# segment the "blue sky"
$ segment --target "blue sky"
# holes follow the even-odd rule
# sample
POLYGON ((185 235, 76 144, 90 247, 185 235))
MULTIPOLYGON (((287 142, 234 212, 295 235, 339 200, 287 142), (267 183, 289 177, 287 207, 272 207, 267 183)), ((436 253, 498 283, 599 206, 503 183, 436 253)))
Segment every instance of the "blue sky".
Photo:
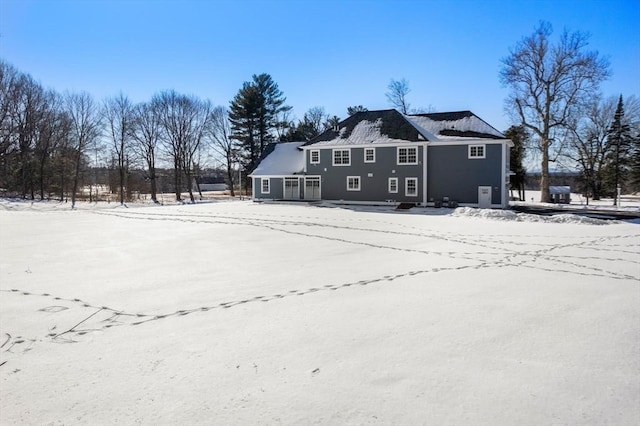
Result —
POLYGON ((602 86, 604 95, 640 95, 640 0, 424 1, 322 1, 300 0, 261 1, 151 0, 113 1, 0 0, 0 57, 39 80, 43 86, 60 91, 87 91, 99 99, 122 92, 136 102, 145 101, 158 91, 170 89, 210 99, 214 105, 226 105, 253 74, 269 73, 284 93, 298 119, 311 107, 323 106, 328 114, 346 118, 346 107, 361 104, 370 109, 389 109, 385 94, 390 79, 407 79, 411 89, 408 99, 413 107, 433 107, 436 111, 471 110, 500 130, 505 130, 511 123, 502 106, 508 91, 499 84, 500 61, 523 36, 531 34, 540 20, 550 21, 557 36, 564 28, 591 33, 590 48, 609 58, 614 76, 602 86))

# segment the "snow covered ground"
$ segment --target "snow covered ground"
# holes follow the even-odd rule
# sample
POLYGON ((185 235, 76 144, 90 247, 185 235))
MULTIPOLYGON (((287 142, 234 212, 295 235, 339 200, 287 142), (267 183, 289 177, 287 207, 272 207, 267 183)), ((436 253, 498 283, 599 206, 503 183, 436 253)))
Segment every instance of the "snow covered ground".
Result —
POLYGON ((72 212, 66 204, 0 202, 0 424, 197 424, 380 425, 640 424, 640 224, 608 222, 568 215, 540 220, 510 212, 463 209, 415 209, 399 212, 386 208, 343 208, 230 201, 194 205, 121 208, 81 205, 72 212))
MULTIPOLYGON (((581 209, 600 210, 613 210, 629 212, 640 212, 640 194, 626 194, 621 196, 620 206, 615 206, 613 202, 613 198, 605 198, 598 200, 587 199, 578 193, 570 193, 570 204, 562 204, 540 203, 540 191, 534 191, 526 190, 524 201, 512 201, 511 205, 545 206, 571 210, 581 209)), ((511 191, 509 196, 517 196, 517 191, 511 191)))

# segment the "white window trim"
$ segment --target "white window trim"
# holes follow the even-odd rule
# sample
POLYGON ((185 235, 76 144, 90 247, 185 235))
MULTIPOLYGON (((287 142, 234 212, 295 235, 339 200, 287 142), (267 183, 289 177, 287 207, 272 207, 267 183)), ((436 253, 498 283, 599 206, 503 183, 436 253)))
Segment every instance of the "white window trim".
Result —
POLYGON ((268 178, 262 178, 261 181, 261 193, 264 194, 269 194, 270 192, 270 179, 268 178), (265 182, 266 184, 266 191, 264 190, 265 188, 265 182))
POLYGON ((418 163, 418 147, 397 147, 397 165, 417 165, 418 163), (407 159, 409 156, 409 152, 408 150, 412 149, 415 150, 415 161, 413 162, 400 162, 400 153, 401 149, 405 149, 407 150, 407 159))
POLYGON ((350 166, 351 160, 351 149, 347 148, 341 148, 337 149, 332 149, 332 165, 335 166, 350 166), (335 161, 335 152, 337 151, 347 151, 348 153, 348 163, 344 163, 336 164, 335 161))
POLYGON ((472 145, 468 145, 468 159, 485 159, 486 157, 486 145, 482 144, 476 144, 472 145), (477 155, 472 155, 472 148, 477 148, 479 147, 483 148, 482 149, 482 154, 481 156, 477 155))
POLYGON ((364 163, 375 163, 376 161, 376 152, 375 148, 371 147, 373 148, 364 148, 364 163), (367 158, 367 152, 369 149, 372 153, 373 159, 368 161, 367 158))
POLYGON ((410 197, 417 197, 418 195, 418 178, 414 177, 409 177, 405 178, 405 196, 410 197), (409 186, 409 181, 415 181, 415 193, 411 194, 410 194, 408 190, 409 186))
POLYGON ((347 176, 346 181, 347 187, 347 191, 360 191, 361 189, 361 177, 359 176, 347 176), (352 179, 356 179, 357 181, 357 188, 350 188, 349 185, 349 180, 352 179))
POLYGON ((396 177, 390 177, 392 178, 388 178, 388 192, 391 193, 398 193, 398 178, 396 177), (395 182, 395 190, 392 190, 391 182, 395 182))
POLYGON ((310 150, 310 164, 319 164, 320 162, 320 150, 310 150), (317 161, 314 161, 313 159, 314 153, 317 154, 317 161))

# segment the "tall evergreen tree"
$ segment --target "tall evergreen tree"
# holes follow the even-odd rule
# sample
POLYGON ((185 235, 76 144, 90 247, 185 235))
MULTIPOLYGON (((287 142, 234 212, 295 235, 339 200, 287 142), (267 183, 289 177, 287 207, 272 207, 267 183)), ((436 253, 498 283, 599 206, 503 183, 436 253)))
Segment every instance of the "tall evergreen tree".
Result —
POLYGON ((257 75, 252 75, 252 82, 244 82, 242 87, 231 102, 229 116, 231 124, 233 138, 238 140, 244 167, 246 171, 252 171, 256 166, 267 144, 275 139, 274 131, 278 125, 278 115, 292 108, 285 105, 286 99, 270 75, 264 73, 257 75))
POLYGON ((526 169, 523 165, 523 161, 525 154, 526 145, 529 139, 529 135, 524 126, 520 125, 516 126, 512 126, 504 133, 507 138, 512 140, 514 145, 510 150, 510 168, 513 173, 510 177, 510 189, 517 189, 519 200, 525 200, 524 188, 526 176, 526 169))
POLYGON ((606 181, 611 192, 614 197, 614 205, 617 205, 618 200, 615 196, 618 187, 624 187, 625 181, 624 176, 630 171, 631 161, 631 152, 633 147, 630 126, 625 120, 624 105, 622 95, 620 95, 613 121, 609 130, 608 137, 609 143, 612 148, 606 162, 606 181))

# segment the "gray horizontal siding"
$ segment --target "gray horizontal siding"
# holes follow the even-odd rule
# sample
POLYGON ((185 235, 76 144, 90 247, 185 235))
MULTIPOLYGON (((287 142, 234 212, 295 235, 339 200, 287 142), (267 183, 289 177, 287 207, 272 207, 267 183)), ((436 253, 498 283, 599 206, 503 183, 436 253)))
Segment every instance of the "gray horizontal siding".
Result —
POLYGON ((254 198, 279 199, 283 199, 283 178, 254 178, 254 198), (270 179, 270 193, 262 193, 262 179, 270 179))
POLYGON ((320 164, 310 164, 310 150, 306 151, 307 174, 321 176, 321 182, 322 200, 379 201, 393 200, 399 202, 422 202, 422 146, 418 146, 418 165, 396 165, 397 152, 396 147, 375 147, 376 163, 364 163, 364 147, 351 147, 351 166, 332 166, 332 148, 320 149, 320 164), (416 197, 405 197, 405 177, 413 177, 418 178, 418 189, 416 197), (347 176, 360 176, 361 182, 361 191, 347 191, 347 176), (398 193, 388 193, 388 177, 398 177, 398 193))
POLYGON ((429 146, 427 162, 428 169, 428 201, 441 200, 445 197, 463 203, 478 203, 478 186, 492 186, 492 204, 499 204, 503 202, 501 197, 504 184, 502 174, 502 144, 485 144, 486 155, 484 159, 468 159, 468 149, 467 145, 455 146, 439 146, 433 145, 429 146))

